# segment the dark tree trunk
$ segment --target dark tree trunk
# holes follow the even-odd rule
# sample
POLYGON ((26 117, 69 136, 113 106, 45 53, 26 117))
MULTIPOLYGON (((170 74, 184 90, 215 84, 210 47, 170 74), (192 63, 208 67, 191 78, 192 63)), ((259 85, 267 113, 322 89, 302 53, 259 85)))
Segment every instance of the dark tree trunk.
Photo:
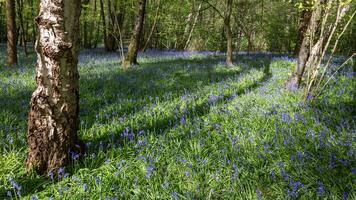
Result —
POLYGON ((315 7, 316 8, 313 8, 308 27, 304 35, 302 45, 301 43, 300 49, 298 55, 297 65, 296 66, 293 75, 286 81, 285 86, 287 89, 292 90, 296 90, 300 86, 305 69, 307 67, 307 63, 310 58, 311 53, 311 49, 314 41, 312 37, 316 34, 319 29, 320 17, 321 19, 322 6, 320 2, 318 4, 318 1, 315 7))
POLYGON ((18 13, 19 18, 21 33, 21 39, 20 44, 21 42, 24 48, 24 52, 26 57, 28 56, 27 45, 27 41, 26 37, 27 33, 27 29, 25 29, 23 15, 23 0, 18 0, 18 6, 19 4, 18 13))
POLYGON ((16 21, 15 2, 14 0, 6 0, 6 6, 7 26, 7 64, 10 66, 17 64, 17 46, 16 48, 17 42, 17 36, 16 21))
POLYGON ((111 52, 116 51, 117 47, 116 42, 116 40, 114 36, 114 15, 111 8, 111 1, 109 0, 107 0, 107 17, 108 25, 107 27, 108 31, 106 39, 106 43, 107 51, 111 52))
POLYGON ((137 54, 139 49, 142 32, 144 20, 145 12, 146 0, 139 0, 137 17, 136 18, 135 24, 133 32, 127 54, 125 58, 124 67, 126 70, 130 65, 134 65, 138 64, 137 59, 137 54))
MULTIPOLYGON (((297 35, 297 42, 294 51, 294 55, 298 55, 304 39, 304 37, 308 28, 308 27, 312 13, 311 9, 309 8, 303 10, 300 15, 299 24, 297 35)), ((305 1, 304 3, 306 7, 308 2, 308 1, 305 1)))
POLYGON ((100 0, 100 14, 102 19, 103 31, 104 44, 106 51, 109 51, 107 40, 107 29, 105 16, 104 5, 104 0, 100 0))
POLYGON ((233 66, 233 52, 232 42, 233 44, 232 38, 231 21, 232 8, 233 0, 227 0, 227 5, 226 3, 227 8, 224 18, 224 24, 226 33, 227 41, 227 45, 226 60, 226 64, 229 66, 233 66))
POLYGON ((79 41, 78 35, 79 31, 79 22, 81 6, 81 0, 41 0, 39 14, 35 19, 39 30, 39 34, 36 43, 37 60, 36 75, 37 88, 32 95, 28 123, 28 135, 27 135, 29 150, 27 161, 27 168, 35 170, 43 174, 44 173, 56 170, 68 163, 70 156, 74 152, 79 153, 83 146, 79 144, 77 135, 79 107, 79 76, 77 66, 77 60, 79 41))

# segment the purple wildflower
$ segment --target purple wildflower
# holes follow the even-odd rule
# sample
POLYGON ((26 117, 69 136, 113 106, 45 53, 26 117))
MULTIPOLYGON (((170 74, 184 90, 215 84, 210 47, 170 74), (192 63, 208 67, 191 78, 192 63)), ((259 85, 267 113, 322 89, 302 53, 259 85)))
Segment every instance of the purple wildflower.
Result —
POLYGON ((351 171, 351 172, 354 176, 356 173, 356 168, 352 168, 351 171))
POLYGON ((146 177, 149 178, 150 178, 151 174, 154 169, 154 165, 153 167, 152 163, 150 163, 147 168, 146 173, 146 177))
POLYGON ((175 191, 171 193, 172 197, 176 200, 180 199, 179 198, 177 192, 176 193, 175 191))
POLYGON ((318 181, 317 186, 318 184, 317 191, 318 196, 322 196, 325 192, 325 189, 323 183, 320 181, 318 181))
POLYGON ((210 95, 208 98, 208 102, 210 103, 214 103, 219 100, 219 97, 215 95, 210 95))
POLYGON ((118 168, 120 169, 123 165, 125 161, 126 160, 122 160, 118 162, 117 167, 118 168))
POLYGON ((180 123, 183 127, 184 126, 186 122, 186 120, 184 116, 181 116, 180 123))
POLYGON ((348 196, 348 193, 347 192, 343 192, 342 199, 343 200, 347 200, 348 196))
POLYGON ((52 181, 54 180, 54 175, 52 171, 49 171, 47 174, 48 178, 49 176, 52 181))
POLYGON ((256 195, 258 200, 261 200, 262 198, 262 193, 260 189, 258 187, 256 190, 256 195))

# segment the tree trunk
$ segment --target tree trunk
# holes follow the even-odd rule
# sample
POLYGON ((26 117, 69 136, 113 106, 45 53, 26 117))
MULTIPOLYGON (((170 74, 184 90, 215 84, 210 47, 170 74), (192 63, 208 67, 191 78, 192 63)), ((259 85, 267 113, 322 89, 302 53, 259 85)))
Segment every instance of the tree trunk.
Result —
POLYGON ((104 42, 105 50, 107 51, 109 50, 107 40, 107 32, 106 21, 105 17, 104 4, 104 0, 100 0, 100 13, 102 20, 103 30, 103 34, 104 42))
POLYGON ((19 4, 18 12, 20 25, 21 31, 21 35, 22 35, 20 43, 22 43, 24 48, 24 53, 26 57, 28 56, 27 45, 27 38, 26 40, 27 30, 26 30, 24 25, 23 12, 23 0, 18 0, 18 6, 19 4))
POLYGON ((233 58, 232 38, 231 21, 232 6, 233 0, 227 0, 227 5, 226 3, 227 9, 225 13, 224 20, 225 31, 226 29, 227 43, 226 64, 229 66, 233 66, 233 58))
POLYGON ((117 47, 116 42, 114 35, 114 26, 115 26, 113 22, 114 22, 114 15, 111 8, 111 1, 109 0, 107 0, 107 17, 108 25, 107 27, 108 31, 106 40, 107 46, 106 44, 107 50, 107 51, 112 52, 116 51, 117 47))
POLYGON ((184 50, 187 50, 189 45, 194 31, 197 23, 198 19, 199 18, 202 7, 202 3, 201 2, 198 8, 198 10, 193 22, 190 32, 185 44, 184 50))
POLYGON ((313 38, 315 34, 318 30, 321 16, 322 8, 321 3, 317 3, 317 4, 313 11, 312 12, 307 30, 305 33, 298 55, 298 60, 293 75, 286 81, 285 86, 287 89, 292 90, 296 90, 300 86, 305 69, 307 65, 307 62, 310 56, 310 52, 313 45, 313 38))
POLYGON ((127 54, 125 60, 124 64, 124 68, 126 69, 131 65, 133 65, 138 64, 137 59, 137 55, 139 48, 142 32, 144 20, 145 12, 146 0, 139 0, 138 11, 138 13, 136 19, 135 25, 131 39, 127 54))
MULTIPOLYGON (((297 36, 297 42, 294 51, 294 55, 298 55, 299 52, 303 42, 304 38, 305 35, 308 28, 309 23, 311 18, 312 13, 311 8, 309 8, 303 10, 300 15, 298 31, 297 36)), ((305 0, 304 3, 306 6, 308 2, 308 1, 305 0)))
POLYGON ((155 31, 156 25, 158 20, 160 8, 160 0, 158 0, 156 11, 153 24, 147 40, 142 50, 142 52, 145 52, 147 48, 149 43, 154 31, 155 31))
POLYGON ((80 144, 77 136, 79 107, 79 75, 77 67, 78 59, 77 59, 79 43, 78 32, 79 34, 79 22, 81 7, 81 0, 41 0, 39 14, 35 19, 39 30, 39 34, 36 43, 37 60, 36 75, 37 88, 32 95, 28 123, 28 133, 27 137, 29 149, 27 161, 27 169, 33 169, 43 174, 48 172, 57 170, 67 164, 72 154, 79 155, 84 146, 80 144))
POLYGON ((17 64, 17 46, 16 48, 17 42, 16 18, 15 5, 15 1, 13 0, 6 0, 6 6, 7 26, 7 64, 10 66, 17 64))
POLYGON ((195 8, 195 1, 191 1, 190 3, 188 0, 189 5, 188 6, 190 7, 190 11, 187 17, 186 18, 186 23, 185 28, 183 34, 180 35, 179 40, 177 45, 177 49, 181 50, 184 49, 187 39, 190 28, 192 26, 191 22, 192 24, 195 8))

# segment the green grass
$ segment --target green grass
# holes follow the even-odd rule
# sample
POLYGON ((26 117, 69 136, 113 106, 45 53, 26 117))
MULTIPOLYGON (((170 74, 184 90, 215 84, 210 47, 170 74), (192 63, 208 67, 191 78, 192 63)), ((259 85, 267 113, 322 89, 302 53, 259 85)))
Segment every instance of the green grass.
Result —
MULTIPOLYGON (((88 54, 80 60, 81 114, 80 137, 87 142, 88 150, 86 157, 65 168, 66 177, 56 180, 25 172, 24 164, 26 157, 26 123, 29 99, 34 87, 34 55, 22 60, 20 65, 12 70, 1 66, 0 81, 0 199, 7 198, 7 191, 11 192, 13 199, 27 199, 34 197, 41 199, 115 199, 322 199, 341 199, 345 196, 355 200, 356 167, 355 154, 355 123, 354 78, 346 73, 337 77, 320 100, 308 103, 302 102, 303 91, 290 92, 283 89, 283 84, 293 69, 295 62, 286 58, 260 55, 256 56, 237 56, 234 69, 220 64, 225 58, 200 55, 184 57, 143 56, 139 61, 141 65, 124 72, 117 60, 102 54, 88 54), (21 198, 13 195, 21 190, 21 198), (14 182, 22 186, 19 191, 14 182)), ((0 52, 0 63, 4 63, 5 51, 0 52)))

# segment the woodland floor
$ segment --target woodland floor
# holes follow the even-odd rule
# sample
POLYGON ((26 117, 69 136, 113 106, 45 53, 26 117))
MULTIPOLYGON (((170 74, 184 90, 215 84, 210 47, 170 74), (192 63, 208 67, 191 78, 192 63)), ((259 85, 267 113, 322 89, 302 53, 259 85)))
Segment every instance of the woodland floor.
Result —
POLYGON ((149 51, 139 57, 140 64, 125 72, 120 65, 117 54, 109 54, 100 49, 82 51, 80 57, 80 136, 85 141, 89 150, 83 160, 75 161, 55 179, 25 173, 27 113, 31 94, 35 87, 34 78, 35 53, 26 58, 20 54, 20 64, 12 69, 5 69, 5 49, 0 47, 0 198, 67 199, 294 199, 356 199, 356 183, 355 86, 354 74, 351 66, 345 68, 332 82, 324 95, 318 101, 302 102, 303 89, 291 93, 283 88, 283 84, 290 74, 296 62, 293 58, 281 55, 261 54, 235 56, 236 66, 231 69, 223 65, 224 56, 206 52, 149 51))

